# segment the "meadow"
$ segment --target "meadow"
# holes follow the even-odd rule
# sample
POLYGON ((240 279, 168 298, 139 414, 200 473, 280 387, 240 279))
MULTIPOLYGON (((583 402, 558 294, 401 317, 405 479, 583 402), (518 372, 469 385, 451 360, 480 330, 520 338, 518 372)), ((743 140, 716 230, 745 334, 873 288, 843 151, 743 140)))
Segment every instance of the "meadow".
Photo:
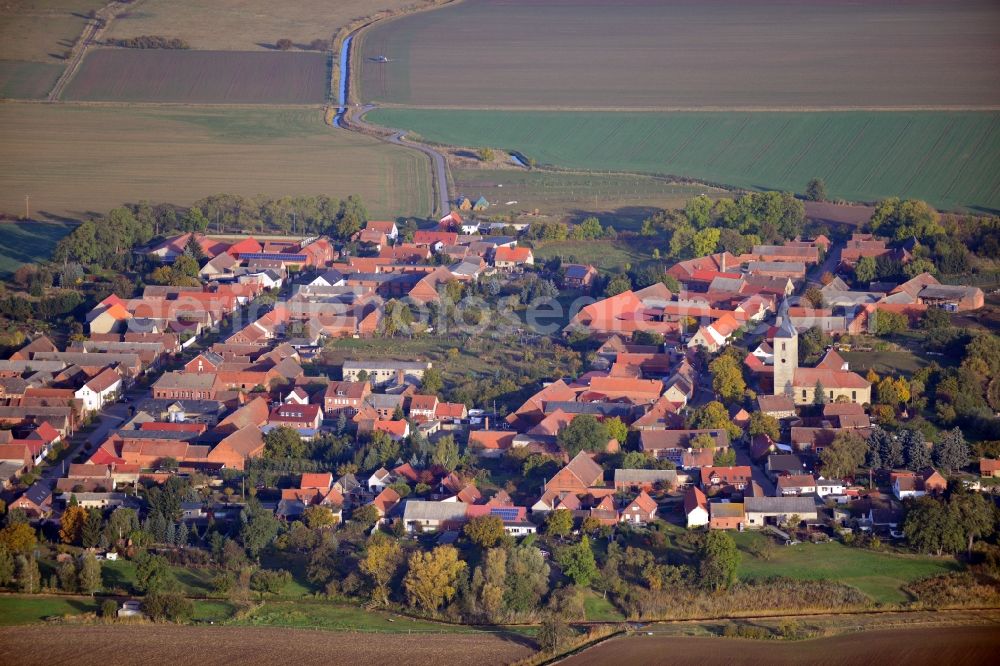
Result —
POLYGON ((1000 6, 985 0, 957 0, 949 3, 834 0, 820 2, 713 0, 619 0, 465 0, 447 7, 383 22, 362 34, 358 53, 363 101, 411 106, 482 108, 725 109, 752 108, 775 109, 890 107, 996 107, 1000 102, 1000 6), (390 63, 376 62, 375 56, 388 56, 390 63))
POLYGON ((288 38, 301 47, 316 39, 330 39, 339 27, 358 17, 363 17, 382 9, 395 10, 417 4, 419 0, 317 0, 296 0, 292 2, 276 2, 269 0, 145 0, 140 4, 121 13, 112 25, 107 35, 117 39, 153 34, 179 38, 189 43, 192 49, 240 51, 272 50, 277 39, 288 38))
POLYGON ((774 546, 767 560, 751 554, 749 547, 754 541, 767 538, 759 533, 743 533, 733 535, 743 554, 738 574, 741 579, 750 580, 781 576, 805 580, 828 580, 853 586, 879 603, 902 603, 909 599, 901 589, 903 585, 914 580, 957 570, 959 566, 953 558, 936 558, 923 556, 880 553, 864 549, 848 547, 836 542, 816 544, 804 543, 793 546, 774 546))
POLYGON ((603 240, 580 240, 550 241, 538 243, 532 252, 537 262, 559 256, 564 262, 590 264, 604 272, 613 272, 623 270, 626 265, 636 268, 652 260, 652 251, 657 244, 665 245, 662 240, 641 237, 633 239, 603 240))
POLYGON ((830 197, 858 201, 871 201, 890 196, 918 197, 944 209, 963 207, 993 211, 1000 209, 1000 114, 991 112, 592 112, 442 110, 386 108, 373 110, 365 117, 375 123, 411 131, 430 141, 458 146, 516 150, 543 165, 549 164, 572 169, 633 172, 690 177, 709 182, 754 189, 774 189, 802 192, 811 177, 824 178, 830 197))
POLYGON ((115 49, 96 49, 88 53, 79 70, 65 90, 63 99, 71 101, 110 101, 133 102, 279 104, 323 104, 328 87, 327 54, 312 52, 247 52, 115 49))
POLYGON ((373 219, 428 215, 430 211, 431 189, 427 158, 419 152, 385 144, 367 136, 335 130, 325 125, 319 109, 281 109, 138 107, 121 108, 65 105, 8 104, 0 105, 0 121, 5 133, 0 149, 0 212, 23 215, 25 194, 30 194, 33 215, 78 219, 125 203, 143 200, 187 204, 210 194, 229 192, 251 196, 262 194, 272 196, 325 194, 341 198, 353 193, 360 195, 373 219))
POLYGON ((59 240, 71 232, 75 225, 71 223, 26 220, 28 221, 10 221, 0 222, 0 274, 0 278, 7 279, 23 264, 48 260, 59 240))
POLYGON ((658 209, 680 208, 692 197, 705 194, 713 198, 727 195, 725 191, 696 184, 681 183, 668 179, 639 175, 579 173, 510 169, 451 168, 457 194, 475 200, 482 195, 492 203, 486 214, 492 216, 528 211, 560 221, 578 222, 592 215, 620 230, 639 230, 642 222, 658 209))

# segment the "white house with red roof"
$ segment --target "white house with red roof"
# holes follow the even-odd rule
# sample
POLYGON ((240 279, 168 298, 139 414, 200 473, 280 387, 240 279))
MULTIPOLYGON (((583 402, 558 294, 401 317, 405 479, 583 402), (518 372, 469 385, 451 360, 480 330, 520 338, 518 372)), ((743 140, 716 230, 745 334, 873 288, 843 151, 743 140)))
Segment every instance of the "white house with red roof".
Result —
POLYGON ((101 409, 104 405, 117 399, 122 387, 122 378, 118 371, 109 366, 74 392, 74 397, 82 401, 84 411, 92 413, 101 409))

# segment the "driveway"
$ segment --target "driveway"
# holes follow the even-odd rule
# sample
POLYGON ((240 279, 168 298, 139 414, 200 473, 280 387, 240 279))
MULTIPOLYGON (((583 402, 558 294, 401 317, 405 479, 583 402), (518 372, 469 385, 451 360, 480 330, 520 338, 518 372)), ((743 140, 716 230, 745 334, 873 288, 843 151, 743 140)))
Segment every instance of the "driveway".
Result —
POLYGON ((822 286, 820 278, 826 273, 835 274, 835 268, 839 265, 840 261, 841 246, 834 244, 830 248, 823 262, 814 267, 807 275, 807 280, 808 286, 822 286))
POLYGON ((767 496, 773 496, 775 491, 775 485, 768 476, 762 464, 757 464, 752 461, 749 455, 749 450, 748 446, 742 444, 735 447, 736 455, 736 464, 742 466, 748 466, 751 468, 753 481, 759 484, 767 496))

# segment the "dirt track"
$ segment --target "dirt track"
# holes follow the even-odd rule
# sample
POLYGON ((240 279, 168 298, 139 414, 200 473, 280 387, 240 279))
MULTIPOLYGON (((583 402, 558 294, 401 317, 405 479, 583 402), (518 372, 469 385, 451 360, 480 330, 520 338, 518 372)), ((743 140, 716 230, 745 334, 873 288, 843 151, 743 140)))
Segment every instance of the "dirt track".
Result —
POLYGON ((64 664, 76 666, 147 666, 166 663, 228 666, 232 664, 246 665, 343 663, 357 666, 410 663, 431 666, 439 664, 481 666, 510 663, 529 656, 534 650, 529 641, 512 640, 493 634, 369 634, 269 628, 217 627, 189 627, 172 625, 44 626, 0 628, 0 645, 4 646, 1 662, 10 666, 30 665, 49 666, 64 664))

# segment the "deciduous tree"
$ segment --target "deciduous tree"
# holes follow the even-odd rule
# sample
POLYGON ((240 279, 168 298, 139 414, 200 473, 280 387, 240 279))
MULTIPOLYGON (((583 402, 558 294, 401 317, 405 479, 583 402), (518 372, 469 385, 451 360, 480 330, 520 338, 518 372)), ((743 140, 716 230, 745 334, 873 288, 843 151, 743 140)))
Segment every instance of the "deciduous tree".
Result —
POLYGON ((558 441, 560 446, 572 459, 581 451, 596 452, 605 450, 610 439, 610 435, 607 426, 591 414, 582 414, 574 418, 558 435, 558 441))
POLYGON ((853 475, 858 468, 864 464, 867 451, 867 442, 862 436, 853 431, 847 430, 842 430, 837 433, 829 446, 824 447, 820 454, 820 459, 823 465, 823 474, 828 478, 834 478, 853 475))
POLYGON ((546 533, 552 536, 559 537, 565 537, 572 531, 573 523, 573 517, 571 512, 566 509, 556 509, 548 514, 545 521, 546 529, 546 533))
POLYGON ((556 559, 564 575, 570 578, 576 585, 587 586, 598 574, 598 570, 588 535, 583 535, 579 543, 564 547, 558 551, 556 559))
POLYGON ((408 562, 408 571, 403 582, 410 605, 430 611, 435 611, 454 597, 459 577, 466 567, 466 563, 459 559, 457 550, 451 546, 439 546, 430 552, 417 551, 411 555, 408 562))
POLYGON ((709 531, 699 552, 699 575, 704 585, 716 590, 729 588, 735 581, 736 574, 740 561, 740 555, 735 543, 728 533, 717 530, 709 531))
POLYGON ((504 539, 505 535, 503 520, 497 516, 491 515, 475 517, 468 522, 463 529, 465 535, 475 544, 484 550, 492 548, 498 544, 504 539))
POLYGON ((362 572, 369 577, 373 585, 372 600, 380 605, 388 602, 389 584, 400 568, 403 556, 402 549, 398 542, 381 532, 376 532, 367 542, 364 553, 359 562, 359 567, 362 572))

